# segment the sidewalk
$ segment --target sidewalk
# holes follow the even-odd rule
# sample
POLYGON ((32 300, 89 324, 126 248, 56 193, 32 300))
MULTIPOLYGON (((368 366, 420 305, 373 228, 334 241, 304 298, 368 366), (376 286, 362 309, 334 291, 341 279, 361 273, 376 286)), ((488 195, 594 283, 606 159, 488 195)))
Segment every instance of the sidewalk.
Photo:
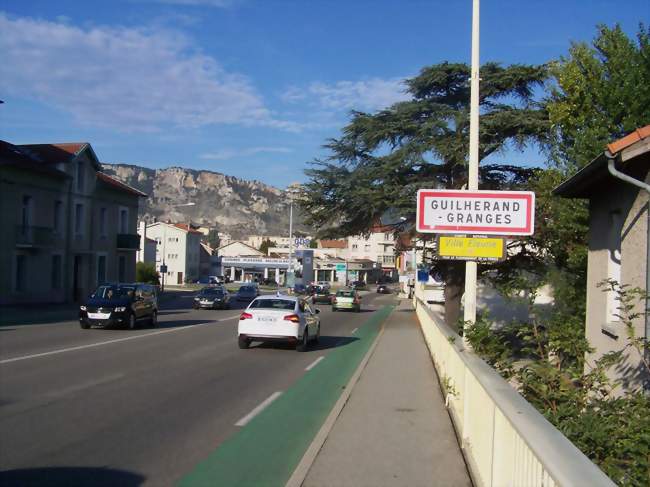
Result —
POLYGON ((384 331, 366 367, 355 386, 348 401, 335 422, 302 485, 306 487, 361 486, 472 486, 450 419, 446 410, 433 365, 414 313, 408 300, 402 300, 400 305, 386 321, 384 331))

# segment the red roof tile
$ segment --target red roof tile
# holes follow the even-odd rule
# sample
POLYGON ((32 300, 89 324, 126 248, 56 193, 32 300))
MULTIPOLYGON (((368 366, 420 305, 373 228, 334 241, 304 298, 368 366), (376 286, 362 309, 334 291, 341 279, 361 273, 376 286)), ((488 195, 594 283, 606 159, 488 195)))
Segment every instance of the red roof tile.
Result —
POLYGON ((203 233, 191 228, 188 224, 179 223, 175 223, 174 226, 178 228, 188 232, 189 233, 198 234, 203 235, 203 233))
POLYGON ((347 247, 347 242, 344 240, 320 240, 319 244, 321 248, 338 248, 343 249, 347 247))
POLYGON ((612 155, 613 155, 628 147, 637 142, 647 137, 650 137, 650 125, 646 126, 638 129, 624 137, 618 140, 607 145, 607 148, 612 155))
POLYGON ((136 195, 140 197, 147 197, 147 194, 144 193, 118 180, 111 177, 104 173, 97 172, 97 178, 102 181, 110 185, 119 190, 130 193, 136 195))
POLYGON ((45 164, 51 164, 66 163, 73 159, 83 148, 89 144, 85 142, 80 142, 78 143, 65 143, 43 144, 33 144, 19 145, 19 147, 45 164))

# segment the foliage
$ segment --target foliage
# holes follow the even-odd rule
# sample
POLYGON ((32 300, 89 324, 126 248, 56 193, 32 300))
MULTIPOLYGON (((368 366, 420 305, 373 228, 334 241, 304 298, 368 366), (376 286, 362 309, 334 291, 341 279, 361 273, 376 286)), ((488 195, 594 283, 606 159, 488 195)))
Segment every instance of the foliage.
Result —
POLYGON ((213 229, 210 229, 206 239, 209 246, 213 249, 217 249, 220 245, 220 239, 218 230, 215 228, 211 228, 213 229))
MULTIPOLYGON (((583 320, 557 311, 547 320, 540 320, 536 314, 530 299, 532 320, 527 323, 514 323, 495 330, 486 317, 481 317, 475 324, 467 323, 466 335, 475 352, 518 387, 524 397, 619 485, 647 485, 650 466, 650 399, 640 389, 620 398, 613 393, 618 384, 608 379, 607 370, 622 364, 625 350, 606 354, 585 368, 585 355, 591 350, 584 334, 583 320)), ((642 290, 620 286, 613 281, 605 281, 601 285, 610 292, 615 292, 619 305, 619 317, 628 334, 626 348, 634 348, 643 358, 648 346, 647 340, 635 336, 633 322, 639 315, 639 306, 645 295, 642 290)), ((650 373, 649 363, 643 362, 646 372, 650 373)))
POLYGON ((154 264, 150 263, 140 262, 136 262, 136 281, 138 282, 154 284, 159 285, 159 275, 156 269, 154 264))
POLYGON ((547 107, 554 131, 553 144, 553 154, 555 161, 569 172, 573 172, 589 162, 603 151, 606 144, 650 123, 650 30, 641 24, 638 31, 636 42, 628 37, 617 24, 612 29, 600 24, 598 33, 590 46, 585 43, 573 43, 568 55, 551 65, 551 72, 555 80, 547 107))
POLYGON ((311 239, 309 244, 309 248, 316 249, 314 248, 318 248, 318 240, 314 239, 311 239))
MULTIPOLYGON (((464 64, 446 62, 422 69, 419 75, 405 81, 406 89, 412 98, 375 113, 352 112, 350 123, 344 127, 340 138, 329 140, 325 146, 331 155, 323 160, 316 160, 313 167, 305 171, 310 179, 302 190, 301 205, 307 216, 307 224, 320 229, 319 236, 337 237, 367 233, 389 209, 395 216, 397 230, 415 222, 415 195, 419 188, 460 188, 468 183, 467 162, 469 142, 470 86, 470 67, 464 64)), ((548 73, 544 66, 512 65, 504 67, 497 63, 487 63, 481 67, 480 117, 480 160, 511 147, 522 148, 532 143, 545 142, 548 131, 547 113, 533 98, 534 89, 542 85, 548 73)), ((480 167, 480 185, 487 190, 520 187, 534 174, 531 169, 509 164, 485 164, 480 167)), ((456 325, 464 279, 464 263, 441 261, 433 262, 446 283, 446 319, 449 324, 456 325)))
POLYGON ((267 238, 267 239, 263 240, 259 248, 259 250, 265 254, 265 255, 268 254, 268 249, 270 248, 277 247, 277 243, 267 238))

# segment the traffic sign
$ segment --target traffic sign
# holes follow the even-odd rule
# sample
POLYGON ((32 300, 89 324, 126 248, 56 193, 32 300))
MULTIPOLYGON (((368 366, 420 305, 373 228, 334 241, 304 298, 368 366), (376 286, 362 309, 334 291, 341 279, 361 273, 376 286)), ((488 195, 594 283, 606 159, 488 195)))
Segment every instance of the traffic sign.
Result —
POLYGON ((438 254, 442 259, 459 260, 496 261, 505 259, 505 239, 492 237, 493 238, 442 236, 438 237, 438 254))
POLYGON ((535 193, 525 191, 488 191, 440 190, 419 190, 417 196, 416 230, 422 233, 502 235, 532 235, 534 231, 534 213, 535 193))
POLYGON ((167 269, 167 265, 161 265, 160 268, 160 272, 164 274, 165 273, 167 273, 168 267, 167 269))

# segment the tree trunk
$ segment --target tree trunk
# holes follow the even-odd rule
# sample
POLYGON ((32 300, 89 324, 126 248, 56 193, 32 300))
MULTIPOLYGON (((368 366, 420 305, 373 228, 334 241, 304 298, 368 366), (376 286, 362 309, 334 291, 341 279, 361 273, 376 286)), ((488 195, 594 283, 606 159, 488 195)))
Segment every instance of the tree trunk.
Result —
POLYGON ((465 267, 464 262, 452 261, 447 264, 447 268, 445 274, 445 288, 444 292, 445 300, 445 320, 446 324, 456 331, 460 331, 462 327, 458 325, 461 318, 460 309, 461 311, 461 299, 464 292, 465 278, 465 267))

